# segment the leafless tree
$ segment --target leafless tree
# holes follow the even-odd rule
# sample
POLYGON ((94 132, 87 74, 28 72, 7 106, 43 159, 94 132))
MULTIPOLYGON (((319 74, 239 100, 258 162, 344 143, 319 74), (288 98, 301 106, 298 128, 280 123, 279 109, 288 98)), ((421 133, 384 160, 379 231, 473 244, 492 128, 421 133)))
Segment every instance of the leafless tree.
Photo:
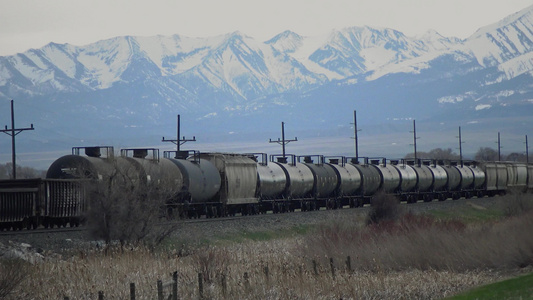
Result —
MULTIPOLYGON (((429 159, 450 160, 456 160, 460 159, 459 155, 453 152, 454 151, 450 148, 446 149, 438 148, 434 148, 436 149, 433 149, 428 152, 417 152, 417 157, 425 159, 429 159)), ((412 158, 414 157, 414 153, 410 153, 405 156, 405 158, 412 158)))
POLYGON ((519 162, 525 162, 527 161, 526 156, 525 154, 513 152, 506 156, 505 159, 506 161, 519 162))
POLYGON ((498 152, 495 150, 491 148, 487 147, 481 147, 477 152, 475 156, 475 160, 480 161, 497 161, 498 159, 498 152))
MULTIPOLYGON (((37 178, 44 178, 46 172, 41 170, 39 170, 29 167, 25 167, 17 165, 17 169, 16 170, 18 179, 37 178)), ((5 164, 0 164, 0 179, 9 179, 13 177, 13 172, 12 163, 7 163, 5 164)))
POLYGON ((3 299, 12 293, 14 289, 18 287, 30 274, 30 270, 28 267, 28 263, 20 259, 2 259, 0 262, 0 299, 3 299))
POLYGON ((174 231, 178 228, 180 222, 162 222, 165 218, 165 203, 172 195, 174 187, 159 182, 159 184, 146 182, 146 178, 142 178, 140 171, 134 167, 118 164, 115 160, 108 174, 99 174, 98 180, 88 180, 87 194, 89 198, 89 207, 87 215, 87 219, 93 237, 104 240, 109 245, 114 241, 119 241, 121 246, 128 244, 137 244, 141 243, 151 247, 158 245, 174 231))

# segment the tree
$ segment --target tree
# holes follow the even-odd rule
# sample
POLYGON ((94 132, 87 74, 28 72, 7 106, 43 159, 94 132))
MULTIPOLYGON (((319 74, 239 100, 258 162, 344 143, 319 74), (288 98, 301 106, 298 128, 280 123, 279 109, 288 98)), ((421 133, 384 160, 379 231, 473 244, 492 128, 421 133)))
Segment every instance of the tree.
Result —
POLYGON ((519 162, 525 162, 527 161, 526 156, 527 155, 523 154, 514 152, 506 156, 505 159, 506 161, 519 162))
POLYGON ((451 148, 445 149, 439 148, 435 148, 429 152, 429 158, 433 159, 452 160, 459 160, 460 158, 459 154, 454 153, 452 149, 451 148))
MULTIPOLYGON (((29 167, 23 167, 19 165, 17 165, 17 179, 40 178, 44 178, 46 173, 45 171, 39 170, 29 167)), ((13 163, 7 163, 5 164, 0 164, 0 179, 9 179, 13 177, 12 164, 13 163)))
MULTIPOLYGON (((165 215, 165 202, 173 196, 173 186, 165 184, 152 184, 143 179, 138 169, 118 163, 114 160, 113 167, 108 170, 108 174, 99 174, 102 179, 88 181, 86 190, 89 197, 89 206, 87 217, 91 234, 95 238, 104 240, 108 246, 114 241, 119 241, 121 246, 128 244, 137 244, 142 243, 151 247, 160 243, 178 227, 178 222, 166 222, 165 226, 161 222, 165 215)), ((88 176, 94 177, 92 173, 87 171, 88 176)))
POLYGON ((480 161, 498 161, 498 152, 495 150, 491 148, 487 147, 480 147, 480 149, 476 152, 475 159, 475 160, 480 161))
MULTIPOLYGON (((454 153, 452 149, 451 148, 445 149, 440 148, 437 148, 433 149, 428 152, 417 152, 417 156, 418 158, 429 159, 450 160, 459 160, 460 158, 459 154, 454 153)), ((410 153, 405 156, 405 158, 412 158, 414 157, 414 153, 410 153)))

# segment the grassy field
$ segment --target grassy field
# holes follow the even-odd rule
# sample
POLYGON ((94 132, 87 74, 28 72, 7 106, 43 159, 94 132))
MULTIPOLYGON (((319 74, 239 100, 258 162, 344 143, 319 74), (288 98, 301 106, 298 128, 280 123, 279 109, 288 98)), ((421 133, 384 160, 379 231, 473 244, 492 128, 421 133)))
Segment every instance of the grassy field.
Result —
POLYGON ((490 300, 511 299, 533 299, 533 273, 530 274, 484 286, 477 288, 453 297, 447 298, 449 300, 459 300, 482 299, 490 300))
MULTIPOLYGON (((479 205, 468 205, 458 209, 435 211, 422 215, 403 213, 399 207, 389 203, 386 211, 390 212, 372 223, 353 214, 314 226, 298 226, 276 231, 244 231, 203 241, 199 244, 190 245, 176 238, 168 241, 159 250, 151 251, 139 246, 105 252, 95 249, 80 251, 69 257, 50 259, 35 265, 22 264, 13 270, 29 274, 6 299, 97 299, 99 291, 103 292, 106 299, 129 299, 130 283, 135 283, 137 299, 157 299, 157 280, 169 281, 173 272, 178 271, 179 299, 257 299, 443 299, 474 288, 501 281, 522 274, 533 266, 533 215, 530 197, 509 196, 501 207, 488 209, 479 205)), ((470 293, 481 293, 488 289, 490 294, 498 295, 501 284, 507 290, 530 293, 532 276, 525 276, 512 281, 485 287, 470 293)), ((487 299, 481 294, 465 294, 463 299, 487 299)), ((170 291, 167 287, 165 299, 170 291)))

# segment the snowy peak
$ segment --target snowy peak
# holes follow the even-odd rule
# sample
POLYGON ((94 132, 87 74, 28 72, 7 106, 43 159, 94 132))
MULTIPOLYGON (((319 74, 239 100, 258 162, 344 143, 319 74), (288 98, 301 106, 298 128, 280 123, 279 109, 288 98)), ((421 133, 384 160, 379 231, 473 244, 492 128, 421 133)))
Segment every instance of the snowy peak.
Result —
POLYGON ((429 30, 422 35, 414 38, 424 46, 427 51, 436 51, 447 50, 462 44, 464 42, 460 39, 455 37, 445 37, 441 35, 441 34, 434 30, 429 30))
POLYGON ((238 31, 208 38, 195 38, 178 35, 166 36, 138 37, 128 36, 112 38, 83 46, 51 43, 40 49, 34 49, 12 56, 0 57, 0 97, 33 96, 66 93, 105 91, 130 85, 138 87, 149 86, 165 99, 181 99, 184 93, 202 102, 206 98, 223 99, 225 104, 233 102, 239 105, 253 99, 273 96, 287 92, 308 92, 331 81, 342 81, 352 84, 358 81, 368 81, 392 74, 418 74, 423 70, 435 67, 435 74, 443 77, 462 72, 466 73, 485 68, 496 68, 499 73, 491 80, 495 82, 533 71, 533 5, 493 25, 482 28, 466 40, 444 37, 433 29, 418 37, 408 37, 395 29, 364 26, 334 30, 323 36, 301 36, 294 32, 287 30, 264 42, 258 41, 238 31), (444 73, 437 68, 452 66, 444 73), (465 64, 471 68, 461 69, 465 64))
POLYGON ((280 52, 290 53, 294 53, 296 50, 302 46, 303 37, 291 31, 287 30, 277 35, 273 38, 264 43, 271 45, 272 47, 280 52))
POLYGON ((530 52, 533 48, 533 6, 530 6, 510 16, 497 23, 481 28, 466 40, 467 47, 473 52, 480 64, 487 67, 492 66, 496 66, 530 52))
POLYGON ((333 31, 322 47, 321 47, 311 55, 310 59, 325 68, 333 71, 345 77, 361 74, 371 70, 374 70, 387 64, 394 64, 406 59, 417 57, 426 52, 425 48, 414 41, 408 38, 400 32, 387 28, 381 29, 365 26, 363 27, 352 27, 337 31, 333 31))

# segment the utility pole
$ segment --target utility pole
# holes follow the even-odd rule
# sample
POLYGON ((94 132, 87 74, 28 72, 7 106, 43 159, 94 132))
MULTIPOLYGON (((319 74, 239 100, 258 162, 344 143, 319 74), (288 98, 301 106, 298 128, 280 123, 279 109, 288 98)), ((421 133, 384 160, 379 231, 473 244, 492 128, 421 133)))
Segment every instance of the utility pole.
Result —
POLYGON ((356 114, 356 110, 354 110, 354 123, 352 123, 354 126, 354 131, 355 149, 355 158, 357 163, 358 161, 358 156, 359 158, 358 149, 358 131, 359 131, 357 127, 357 121, 356 114))
POLYGON ((526 164, 529 164, 529 155, 528 151, 529 153, 528 148, 528 139, 527 135, 525 135, 525 139, 526 151, 526 164))
POLYGON ((6 133, 12 137, 12 157, 13 179, 16 179, 16 153, 15 140, 15 136, 21 132, 27 130, 34 130, 33 124, 32 123, 30 128, 15 128, 14 111, 14 102, 15 101, 11 100, 11 129, 7 129, 7 125, 5 126, 5 130, 0 130, 0 132, 6 133))
POLYGON ((458 135, 459 141, 459 151, 461 167, 463 166, 463 162, 462 147, 462 141, 461 132, 461 128, 459 125, 459 137, 458 135))
POLYGON ((413 121, 413 131, 409 131, 413 133, 414 147, 414 157, 415 163, 417 160, 417 147, 416 140, 420 138, 416 136, 416 123, 414 119, 413 121))
POLYGON ((291 142, 298 141, 296 136, 293 140, 287 140, 285 139, 284 122, 282 122, 282 137, 280 141, 279 137, 277 140, 273 141, 271 140, 273 139, 269 139, 269 143, 277 143, 281 145, 282 145, 282 156, 285 161, 286 158, 285 145, 291 142))
POLYGON ((500 136, 500 132, 498 132, 498 142, 497 140, 498 148, 498 161, 501 161, 501 149, 500 136))
POLYGON ((191 141, 193 142, 197 141, 196 140, 194 135, 192 139, 186 139, 185 136, 181 139, 180 138, 180 115, 177 115, 177 139, 165 139, 165 137, 162 138, 162 142, 171 142, 173 143, 177 146, 177 150, 176 155, 177 157, 180 151, 180 146, 187 142, 191 141))

